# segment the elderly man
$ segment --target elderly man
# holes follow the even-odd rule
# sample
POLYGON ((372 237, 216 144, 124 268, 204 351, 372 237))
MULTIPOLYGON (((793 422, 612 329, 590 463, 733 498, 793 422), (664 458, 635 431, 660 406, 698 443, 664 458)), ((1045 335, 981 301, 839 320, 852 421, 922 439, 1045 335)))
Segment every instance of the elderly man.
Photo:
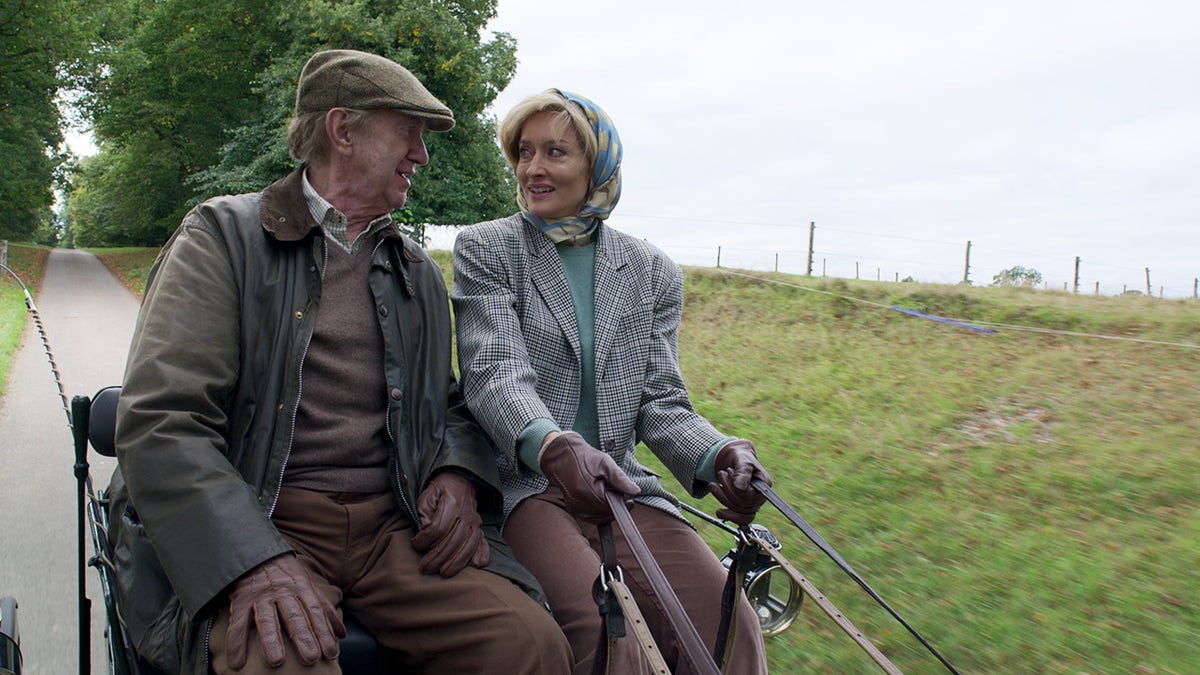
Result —
POLYGON ((113 485, 112 535, 125 622, 141 658, 167 672, 336 672, 344 609, 419 672, 557 673, 569 671, 571 655, 531 576, 513 560, 492 524, 500 506, 493 454, 459 398, 450 362, 450 316, 441 272, 429 256, 398 230, 389 213, 405 204, 413 173, 429 160, 422 133, 452 128, 454 115, 402 66, 377 55, 334 49, 315 54, 302 69, 288 138, 289 150, 304 166, 257 194, 216 197, 192 209, 160 254, 150 274, 128 361, 116 427, 119 467, 113 485))

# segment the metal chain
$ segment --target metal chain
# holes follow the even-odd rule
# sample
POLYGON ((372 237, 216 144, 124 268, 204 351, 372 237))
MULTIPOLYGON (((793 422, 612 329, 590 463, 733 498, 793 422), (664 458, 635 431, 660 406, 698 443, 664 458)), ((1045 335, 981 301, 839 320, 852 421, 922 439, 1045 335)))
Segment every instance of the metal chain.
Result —
POLYGON ((26 306, 33 318, 47 356, 66 418, 69 427, 74 429, 69 403, 65 393, 65 389, 58 366, 53 355, 46 331, 39 313, 27 286, 13 270, 6 265, 0 264, 0 266, 14 278, 21 287, 24 293, 26 306))

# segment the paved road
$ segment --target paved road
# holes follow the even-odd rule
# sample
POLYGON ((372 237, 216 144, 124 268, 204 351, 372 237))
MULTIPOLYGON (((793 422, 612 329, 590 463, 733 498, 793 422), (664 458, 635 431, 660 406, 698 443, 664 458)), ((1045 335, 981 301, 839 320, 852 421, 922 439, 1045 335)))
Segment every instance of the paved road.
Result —
MULTIPOLYGON (((61 675, 79 672, 76 524, 76 497, 71 433, 46 352, 34 321, 29 319, 0 404, 0 595, 13 595, 19 603, 18 616, 26 675, 61 675)), ((103 386, 119 383, 138 308, 137 300, 94 255, 80 251, 56 249, 50 255, 42 289, 34 299, 63 382, 67 400, 78 394, 90 395, 103 386)), ((103 649, 103 606, 95 571, 89 567, 85 574, 92 605, 92 672, 107 672, 103 649)), ((92 454, 92 474, 98 486, 107 485, 113 462, 92 454)))

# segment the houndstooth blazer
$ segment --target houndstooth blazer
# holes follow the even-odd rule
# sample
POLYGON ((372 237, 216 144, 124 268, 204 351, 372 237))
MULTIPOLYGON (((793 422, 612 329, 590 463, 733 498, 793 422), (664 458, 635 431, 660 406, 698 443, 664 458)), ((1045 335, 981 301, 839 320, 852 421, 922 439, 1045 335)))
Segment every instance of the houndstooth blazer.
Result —
MULTIPOLYGON (((571 295, 555 245, 534 226, 515 216, 465 227, 457 236, 453 255, 454 283, 451 296, 455 312, 461 383, 469 409, 494 440, 507 516, 521 500, 544 491, 549 483, 539 472, 523 464, 516 455, 518 434, 535 418, 551 418, 564 430, 571 429, 579 403, 581 375, 580 342, 571 295)), ((679 370, 677 336, 683 301, 682 273, 676 264, 655 246, 601 224, 597 237, 595 259, 595 369, 600 445, 642 490, 639 501, 679 515, 676 499, 662 486, 657 475, 638 462, 634 447, 642 441, 692 495, 707 494, 707 484, 695 480, 698 463, 711 446, 727 437, 694 411, 679 370)))

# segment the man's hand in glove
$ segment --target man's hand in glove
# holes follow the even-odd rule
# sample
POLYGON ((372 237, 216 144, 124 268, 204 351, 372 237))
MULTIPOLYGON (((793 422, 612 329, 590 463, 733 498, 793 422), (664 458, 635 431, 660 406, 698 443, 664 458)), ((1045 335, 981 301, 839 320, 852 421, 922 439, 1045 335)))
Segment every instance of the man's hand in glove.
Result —
POLYGON ((278 668, 285 662, 285 640, 290 638, 302 663, 310 666, 322 658, 335 662, 339 654, 339 639, 345 636, 345 627, 336 609, 325 596, 318 592, 305 568, 293 553, 286 553, 265 561, 235 581, 230 594, 230 620, 227 633, 228 663, 231 669, 238 670, 246 665, 251 621, 256 629, 261 649, 268 665, 278 668))
POLYGON ((751 486, 751 479, 759 479, 771 486, 772 480, 757 458, 753 444, 749 441, 740 439, 729 442, 719 450, 715 462, 716 482, 709 484, 710 491, 726 508, 717 511, 718 517, 743 525, 750 525, 766 498, 751 486))
POLYGON ((582 520, 602 524, 612 520, 613 516, 605 495, 606 491, 611 490, 629 497, 640 494, 640 489, 617 465, 609 455, 589 445, 577 432, 563 432, 551 436, 543 447, 539 461, 543 474, 562 491, 567 509, 573 516, 582 520))
POLYGON ((413 548, 424 553, 418 568, 424 574, 439 574, 444 577, 453 577, 469 564, 479 567, 485 567, 489 561, 490 549, 481 529, 482 522, 477 507, 474 484, 467 478, 452 471, 442 471, 433 477, 418 498, 417 509, 420 520, 420 530, 412 539, 413 548))

